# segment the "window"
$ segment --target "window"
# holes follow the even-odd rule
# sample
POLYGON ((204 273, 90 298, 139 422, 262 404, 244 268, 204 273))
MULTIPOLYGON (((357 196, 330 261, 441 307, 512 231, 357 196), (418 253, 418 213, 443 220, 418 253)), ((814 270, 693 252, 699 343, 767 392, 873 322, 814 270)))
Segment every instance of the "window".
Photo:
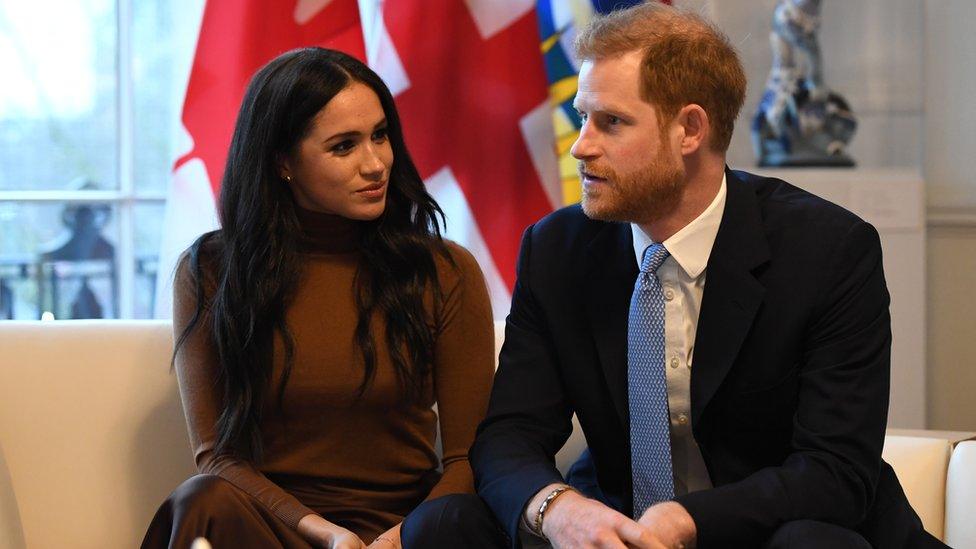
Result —
POLYGON ((167 185, 180 139, 179 114, 203 0, 78 0, 47 5, 27 2, 0 3, 0 71, 6 81, 0 88, 0 319, 37 319, 48 311, 56 318, 151 318, 154 288, 167 185))

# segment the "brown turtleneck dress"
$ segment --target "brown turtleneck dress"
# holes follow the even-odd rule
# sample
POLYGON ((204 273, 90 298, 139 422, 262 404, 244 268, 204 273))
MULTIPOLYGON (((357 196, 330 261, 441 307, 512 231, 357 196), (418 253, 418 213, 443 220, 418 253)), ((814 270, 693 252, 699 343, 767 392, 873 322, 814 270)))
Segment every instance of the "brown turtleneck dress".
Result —
MULTIPOLYGON (((435 359, 426 394, 420 403, 404 403, 384 341, 385 323, 379 314, 373 321, 378 363, 374 380, 361 398, 355 398, 365 370, 353 336, 357 320, 353 283, 360 255, 357 250, 361 224, 336 216, 303 211, 298 216, 307 238, 303 253, 303 277, 285 317, 296 344, 292 372, 285 389, 282 411, 274 405, 275 391, 270 391, 260 427, 265 455, 261 465, 234 458, 214 456, 215 424, 222 406, 214 382, 217 375, 216 354, 205 317, 176 356, 177 377, 199 475, 178 488, 161 507, 147 533, 143 547, 187 547, 192 539, 203 534, 215 544, 233 542, 235 547, 279 544, 288 547, 305 545, 294 529, 301 518, 313 512, 356 533, 366 543, 402 520, 418 503, 451 493, 473 493, 473 479, 467 456, 477 425, 486 411, 494 364, 493 330, 488 292, 480 268, 470 253, 453 242, 446 242, 455 266, 435 254, 444 300, 435 306, 429 292, 426 302, 435 320, 435 359), (438 415, 430 408, 437 403, 444 456, 439 460, 435 449, 438 415)), ((184 259, 176 274, 173 329, 178 336, 191 319, 196 306, 192 276, 184 259)), ((282 342, 276 337, 273 382, 276 388, 283 366, 282 342)), ((200 263, 207 265, 205 249, 200 263)))

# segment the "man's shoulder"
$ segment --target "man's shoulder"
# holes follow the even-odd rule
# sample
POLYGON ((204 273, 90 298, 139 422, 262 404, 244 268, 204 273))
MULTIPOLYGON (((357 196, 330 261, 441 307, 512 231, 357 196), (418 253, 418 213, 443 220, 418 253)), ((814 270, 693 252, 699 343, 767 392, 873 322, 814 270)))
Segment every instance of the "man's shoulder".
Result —
POLYGON ((530 227, 533 244, 539 244, 584 245, 601 232, 610 227, 621 225, 620 223, 609 222, 592 219, 583 212, 581 205, 578 203, 558 209, 544 217, 530 227))
POLYGON ((802 232, 827 236, 834 233, 843 233, 864 222, 860 217, 841 206, 779 178, 762 176, 743 171, 735 170, 731 172, 737 180, 736 184, 743 184, 755 195, 766 231, 802 232))

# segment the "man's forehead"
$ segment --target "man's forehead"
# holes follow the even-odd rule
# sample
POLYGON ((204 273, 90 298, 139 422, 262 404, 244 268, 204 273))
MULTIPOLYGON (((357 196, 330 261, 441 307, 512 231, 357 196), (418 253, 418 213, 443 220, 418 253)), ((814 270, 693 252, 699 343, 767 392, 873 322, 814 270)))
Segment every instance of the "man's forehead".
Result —
POLYGON ((578 83, 578 93, 573 103, 577 106, 605 106, 609 104, 623 104, 641 100, 639 87, 640 59, 639 54, 635 55, 626 54, 618 56, 593 60, 586 60, 581 64, 578 83))

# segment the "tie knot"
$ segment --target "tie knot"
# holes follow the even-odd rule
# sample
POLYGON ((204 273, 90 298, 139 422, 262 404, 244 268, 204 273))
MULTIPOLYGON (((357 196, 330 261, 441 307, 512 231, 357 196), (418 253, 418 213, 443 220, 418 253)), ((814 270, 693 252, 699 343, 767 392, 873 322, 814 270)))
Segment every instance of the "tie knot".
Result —
POLYGON ((640 269, 641 273, 654 273, 667 258, 670 254, 663 244, 655 243, 646 248, 643 257, 640 269))

